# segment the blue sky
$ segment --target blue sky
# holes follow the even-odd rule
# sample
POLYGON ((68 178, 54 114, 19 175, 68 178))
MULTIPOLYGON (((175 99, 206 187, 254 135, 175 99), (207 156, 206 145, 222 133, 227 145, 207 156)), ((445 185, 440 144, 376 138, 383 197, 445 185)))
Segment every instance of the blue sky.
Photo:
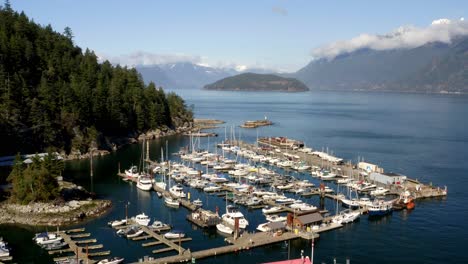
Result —
POLYGON ((76 45, 94 50, 99 56, 126 63, 130 54, 139 53, 136 60, 146 58, 146 63, 179 60, 187 60, 213 66, 241 66, 269 68, 285 71, 294 71, 306 65, 312 58, 312 51, 332 42, 349 39, 363 33, 374 34, 384 34, 390 32, 403 25, 410 25, 420 28, 427 27, 434 20, 442 18, 457 19, 464 17, 468 6, 468 1, 345 1, 265 0, 237 1, 170 0, 166 1, 118 0, 43 0, 39 1, 25 0, 10 0, 13 9, 24 12, 38 24, 51 24, 55 30, 62 32, 67 25, 72 28, 76 45))

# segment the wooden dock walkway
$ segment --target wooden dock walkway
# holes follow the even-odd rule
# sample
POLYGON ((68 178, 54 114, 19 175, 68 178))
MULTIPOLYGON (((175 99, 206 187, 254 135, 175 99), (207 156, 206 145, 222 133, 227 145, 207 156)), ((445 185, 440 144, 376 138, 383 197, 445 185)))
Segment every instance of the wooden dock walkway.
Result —
MULTIPOLYGON (((183 249, 179 255, 165 257, 137 263, 155 264, 189 262, 193 259, 197 260, 224 254, 232 253, 272 244, 299 238, 300 236, 290 232, 283 233, 281 236, 274 236, 265 232, 259 232, 261 233, 249 234, 245 234, 236 240, 232 238, 225 239, 229 245, 192 252, 188 250, 183 249)), ((314 237, 318 237, 317 233, 314 237)))
POLYGON ((86 230, 83 228, 78 228, 70 230, 62 231, 57 231, 57 234, 62 237, 64 242, 69 246, 66 248, 55 250, 49 250, 47 254, 53 255, 58 254, 69 253, 73 253, 75 256, 70 256, 60 257, 54 258, 54 261, 70 259, 79 259, 83 261, 83 263, 88 263, 92 264, 97 262, 89 258, 92 257, 110 255, 110 250, 104 251, 89 252, 89 250, 101 249, 103 246, 102 244, 90 245, 88 244, 97 242, 97 239, 74 240, 74 238, 82 238, 91 236, 90 233, 80 233, 86 230))

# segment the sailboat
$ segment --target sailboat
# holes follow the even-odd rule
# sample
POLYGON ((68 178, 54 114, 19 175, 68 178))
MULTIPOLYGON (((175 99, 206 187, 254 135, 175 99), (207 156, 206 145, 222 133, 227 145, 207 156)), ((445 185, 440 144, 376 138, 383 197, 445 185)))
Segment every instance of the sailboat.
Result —
MULTIPOLYGON (((156 180, 155 185, 161 189, 165 190, 167 185, 165 181, 165 169, 162 177, 162 181, 157 181, 156 180)), ((161 149, 161 163, 164 163, 164 155, 162 146, 161 149)), ((167 161, 168 163, 169 165, 169 161, 167 161)))
MULTIPOLYGON (((170 193, 166 193, 165 195, 164 193, 164 202, 166 205, 167 206, 177 208, 179 208, 180 204, 180 202, 179 200, 172 197, 170 193)), ((170 180, 168 178, 169 185, 169 189, 170 187, 170 180)), ((163 177, 165 178, 165 173, 163 177)))
MULTIPOLYGON (((350 209, 345 210, 339 213, 338 206, 338 200, 337 198, 336 207, 336 215, 332 218, 332 222, 342 224, 348 223, 352 222, 356 220, 360 217, 360 212, 358 211, 354 211, 350 209)), ((336 186, 338 186, 337 193, 339 193, 339 185, 336 186)))

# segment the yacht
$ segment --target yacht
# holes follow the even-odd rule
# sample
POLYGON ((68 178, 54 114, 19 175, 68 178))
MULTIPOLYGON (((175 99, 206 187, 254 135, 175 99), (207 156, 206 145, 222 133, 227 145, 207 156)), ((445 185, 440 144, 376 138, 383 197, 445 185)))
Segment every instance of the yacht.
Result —
POLYGON ((173 195, 179 198, 185 198, 186 196, 185 191, 184 193, 183 187, 179 184, 178 184, 174 186, 169 189, 169 192, 173 195))
POLYGON ((137 182, 136 186, 141 190, 145 191, 149 191, 152 189, 153 185, 152 179, 148 176, 139 176, 137 182))
POLYGON ((57 235, 58 234, 45 232, 43 233, 37 233, 33 239, 39 246, 43 246, 45 245, 54 243, 62 241, 62 237, 57 235))
POLYGON ((140 214, 135 216, 133 220, 138 224, 144 226, 148 226, 148 225, 150 221, 150 219, 146 214, 142 213, 140 214))
POLYGON ((235 219, 238 219, 239 227, 239 228, 244 229, 248 226, 249 222, 245 219, 243 214, 239 211, 237 207, 230 205, 229 204, 226 208, 226 213, 222 215, 222 220, 226 222, 228 224, 232 226, 236 225, 235 224, 235 219))
POLYGON ((168 195, 164 197, 164 202, 167 206, 172 207, 178 208, 180 206, 180 202, 179 200, 174 198, 169 195, 168 195))

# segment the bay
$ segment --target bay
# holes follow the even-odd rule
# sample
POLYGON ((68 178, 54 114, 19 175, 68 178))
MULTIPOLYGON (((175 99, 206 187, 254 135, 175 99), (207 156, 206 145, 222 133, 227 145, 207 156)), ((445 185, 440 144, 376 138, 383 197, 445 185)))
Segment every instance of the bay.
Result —
MULTIPOLYGON (((445 263, 449 261, 468 262, 463 243, 468 234, 465 224, 468 216, 466 191, 468 166, 468 126, 465 121, 468 114, 468 96, 384 93, 358 93, 316 92, 296 93, 216 92, 185 90, 176 92, 184 97, 188 105, 194 105, 195 117, 200 118, 213 118, 227 121, 220 128, 212 130, 220 136, 209 139, 211 144, 223 141, 225 132, 230 135, 231 126, 235 126, 236 136, 253 143, 258 136, 285 136, 303 141, 309 146, 316 149, 327 149, 340 157, 355 162, 360 159, 375 163, 389 171, 397 172, 439 186, 448 188, 448 197, 443 199, 428 199, 417 202, 414 212, 401 211, 372 222, 365 216, 358 222, 337 230, 322 234, 315 244, 314 259, 316 263, 333 263, 333 258, 343 264, 348 257, 352 263, 445 263), (250 130, 237 127, 246 120, 262 119, 266 117, 274 122, 273 126, 250 130)), ((114 205, 107 215, 80 225, 116 256, 121 256, 130 261, 136 261, 145 255, 152 256, 151 249, 143 248, 140 242, 129 241, 116 236, 114 231, 106 226, 109 220, 125 217, 125 205, 129 203, 128 210, 130 216, 143 212, 185 231, 193 241, 182 244, 193 251, 210 247, 224 245, 224 238, 213 231, 207 232, 194 227, 184 219, 188 212, 184 209, 168 209, 154 193, 145 193, 137 190, 135 186, 122 181, 116 175, 119 162, 122 170, 139 162, 142 147, 135 143, 105 157, 98 158, 94 163, 94 177, 90 177, 88 160, 66 163, 65 177, 70 179, 96 193, 100 198, 112 200, 114 205)), ((41 228, 27 228, 16 226, 0 226, 0 232, 14 249, 14 258, 19 263, 50 263, 50 257, 34 245, 30 238, 41 228)), ((197 261, 203 263, 258 263, 288 258, 288 247, 282 243, 268 247, 197 261)), ((189 144, 189 138, 182 136, 174 136, 153 140, 150 145, 152 159, 160 159, 160 150, 168 140, 170 154, 189 144)), ((191 191, 193 199, 200 197, 207 208, 214 210, 217 206, 222 213, 226 203, 219 197, 191 191)), ((302 249, 305 255, 310 255, 310 242, 296 240, 291 243, 290 257, 299 257, 302 249)), ((249 231, 253 231, 258 224, 265 221, 260 211, 249 211, 242 209, 250 223, 249 231)), ((317 180, 305 174, 296 174, 298 178, 308 179, 317 184, 317 180)), ((336 206, 328 200, 324 206, 332 212, 336 206)), ((313 197, 303 200, 318 205, 320 199, 313 197)), ((199 145, 208 147, 208 138, 202 138, 199 145)))

